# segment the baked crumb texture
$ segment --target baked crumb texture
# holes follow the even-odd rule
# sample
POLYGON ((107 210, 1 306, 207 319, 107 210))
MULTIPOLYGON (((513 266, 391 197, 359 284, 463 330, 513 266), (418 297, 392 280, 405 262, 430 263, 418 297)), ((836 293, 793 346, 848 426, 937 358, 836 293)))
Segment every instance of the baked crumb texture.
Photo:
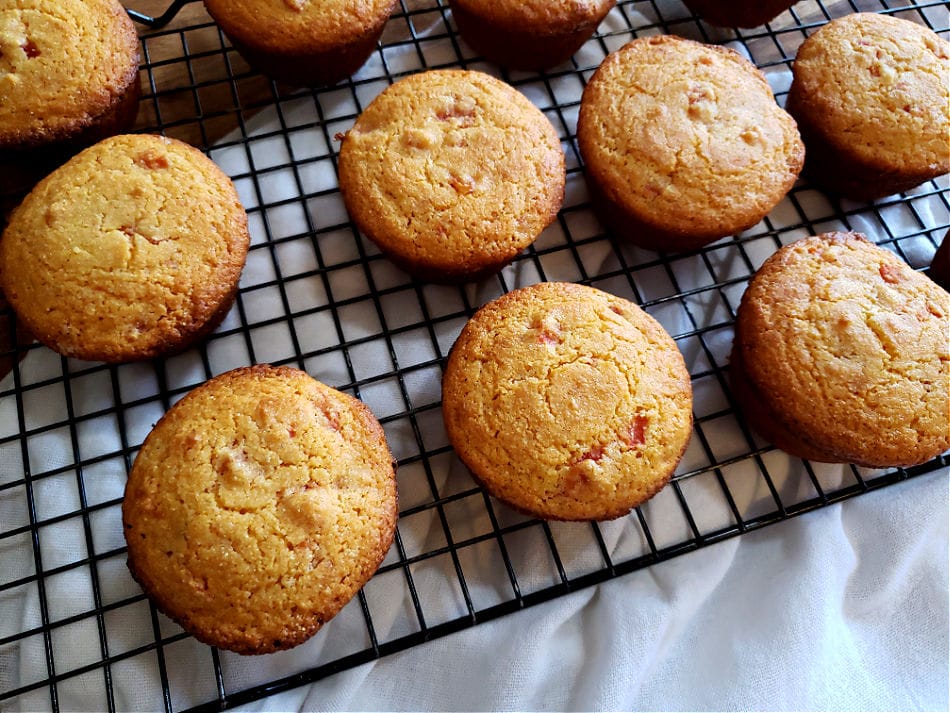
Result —
POLYGON ((564 198, 565 163, 558 136, 549 120, 526 97, 507 84, 484 73, 458 70, 417 73, 388 87, 363 112, 342 141, 339 163, 340 186, 348 211, 359 229, 399 266, 421 279, 442 282, 473 281, 497 272, 534 241, 555 218, 564 198))
POLYGON ((622 516, 658 492, 668 481, 689 442, 692 424, 692 394, 689 374, 674 341, 652 317, 630 302, 586 286, 553 282, 518 289, 481 308, 464 328, 449 357, 443 380, 443 410, 447 433, 460 458, 492 495, 531 515, 556 520, 605 520, 622 516))
POLYGON ((591 36, 605 17, 616 4, 616 0, 450 0, 449 5, 462 38, 477 52, 491 61, 511 68, 537 70, 558 65, 568 60, 591 36))
POLYGON ((233 302, 249 245, 247 218, 231 180, 202 152, 176 140, 144 134, 111 137, 83 151, 38 184, 13 214, 0 242, 0 287, 26 329, 44 344, 66 356, 98 361, 117 362, 151 358, 182 350, 217 326, 233 302))
POLYGON ((299 86, 315 86, 332 84, 353 74, 365 63, 375 48, 387 21, 398 4, 398 0, 204 0, 205 7, 235 47, 251 66, 276 80, 299 86))
POLYGON ((950 171, 948 140, 950 133, 950 44, 928 28, 906 20, 872 13, 854 13, 829 22, 806 40, 799 49, 794 65, 794 78, 786 105, 798 122, 807 147, 806 175, 808 180, 825 189, 856 200, 870 200, 904 191, 950 171))
POLYGON ((115 0, 19 0, 0 9, 0 150, 32 147, 69 138, 99 122, 120 104, 136 83, 138 75, 139 49, 137 34, 122 5, 115 0))
POLYGON ((578 144, 585 163, 592 200, 600 218, 613 233, 636 244, 659 251, 687 251, 754 226, 788 193, 803 166, 804 149, 794 120, 776 104, 766 78, 754 65, 730 49, 699 43, 673 36, 657 36, 634 40, 606 58, 585 88, 578 120, 578 144))
POLYGON ((948 334, 950 315, 950 295, 924 275, 915 271, 894 255, 854 233, 829 233, 787 245, 767 260, 753 278, 738 309, 731 369, 732 388, 751 425, 770 441, 791 454, 816 461, 853 463, 871 467, 907 466, 928 461, 950 448, 950 422, 948 334))
POLYGON ((130 473, 122 510, 130 571, 159 608, 202 642, 244 654, 261 654, 289 648, 309 639, 349 601, 378 568, 393 539, 398 508, 394 466, 381 426, 364 404, 292 368, 256 366, 224 373, 191 392, 164 416, 145 441, 130 473))
POLYGON ((135 27, 118 0, 19 0, 0 5, 0 196, 22 197, 37 181, 81 149, 111 135, 125 131, 134 124, 139 104, 139 44, 135 27))

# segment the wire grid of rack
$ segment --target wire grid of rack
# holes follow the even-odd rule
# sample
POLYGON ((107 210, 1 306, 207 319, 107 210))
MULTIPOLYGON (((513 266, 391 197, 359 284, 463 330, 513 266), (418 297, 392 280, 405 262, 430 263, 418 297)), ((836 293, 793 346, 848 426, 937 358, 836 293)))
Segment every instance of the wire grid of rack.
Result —
MULTIPOLYGON (((769 25, 747 31, 715 29, 697 20, 676 0, 623 0, 571 63, 545 73, 506 73, 481 60, 457 37, 446 0, 402 0, 371 60, 354 77, 333 87, 298 91, 275 85, 249 69, 194 0, 176 0, 159 19, 129 10, 143 26, 143 96, 139 128, 183 139, 206 150, 235 180, 252 222, 252 248, 235 309, 206 343, 172 359, 116 367, 66 360, 37 345, 20 344, 0 355, 13 370, 0 384, 0 706, 4 709, 88 709, 228 707, 263 697, 763 526, 948 465, 947 455, 916 468, 885 471, 813 464, 790 458, 758 439, 736 413, 725 373, 737 303, 753 270, 781 244, 831 229, 863 229, 919 269, 926 266, 950 222, 946 179, 870 205, 836 201, 801 182, 767 219, 740 235, 682 255, 660 255, 612 241, 592 215, 573 134, 582 85, 606 54, 635 36, 669 32, 739 48, 767 73, 782 102, 791 60, 804 37, 829 19, 853 11, 883 12, 920 22, 948 36, 948 2, 803 1, 769 25), (399 462, 400 518, 396 542, 374 579, 318 636, 292 652, 252 660, 200 645, 152 607, 127 573, 119 510, 126 472, 149 428, 171 404, 209 377, 233 367, 265 361, 293 365, 367 402, 382 421, 399 462), (546 523, 519 515, 485 495, 455 458, 441 426, 439 385, 442 364, 462 325, 481 304, 521 284, 554 279, 583 282, 635 300, 664 324, 686 356, 696 396, 694 438, 670 486, 627 517, 607 523, 546 523), (335 183, 338 139, 372 97, 398 78, 428 68, 454 66, 490 71, 521 89, 548 115, 562 139, 568 166, 568 196, 555 224, 502 274, 475 286, 439 287, 416 282, 392 266, 350 224, 335 183)), ((12 320, 0 321, 16 345, 12 320)))

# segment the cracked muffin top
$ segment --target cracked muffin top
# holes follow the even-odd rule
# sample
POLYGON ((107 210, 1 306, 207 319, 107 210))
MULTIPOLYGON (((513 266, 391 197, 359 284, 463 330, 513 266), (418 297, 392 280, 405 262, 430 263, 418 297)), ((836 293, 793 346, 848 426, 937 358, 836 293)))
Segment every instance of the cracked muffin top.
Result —
POLYGON ((389 87, 366 108, 342 141, 339 164, 340 187, 348 210, 360 230, 376 243, 392 260, 411 273, 424 279, 452 282, 475 279, 499 270, 533 241, 555 219, 564 196, 565 168, 560 142, 552 124, 523 94, 501 81, 479 71, 445 70, 415 74, 389 87))
POLYGON ((67 139, 89 128, 118 106, 135 85, 138 74, 139 51, 136 31, 122 5, 116 0, 17 0, 0 6, 0 149, 21 149, 67 139))
POLYGON ((244 654, 261 654, 289 648, 305 641, 340 610, 375 572, 393 540, 397 511, 394 464, 380 424, 365 405, 295 369, 262 365, 226 372, 194 390, 167 412, 148 436, 131 469, 122 509, 130 570, 159 608, 201 641, 244 654))
MULTIPOLYGON (((606 58, 585 88, 578 120, 578 143, 590 178, 611 204, 647 230, 681 241, 670 246, 679 249, 694 247, 751 227, 769 212, 792 187, 802 167, 805 152, 794 119, 777 105, 766 78, 753 64, 732 50, 672 36, 655 36, 632 41, 606 58)), ((668 247, 661 242, 654 249, 668 247)))
POLYGON ((807 177, 817 185, 848 198, 867 201, 906 190, 950 171, 950 152, 946 143, 950 126, 950 44, 928 28, 907 20, 873 13, 854 13, 827 23, 805 41, 797 53, 786 107, 799 123, 808 151, 807 177))
POLYGON ((246 215, 231 180, 199 150, 175 140, 149 134, 113 136, 85 150, 41 181, 14 212, 0 242, 0 287, 24 325, 38 340, 62 354, 82 359, 118 362, 150 358, 179 351, 214 328, 232 304, 249 245, 246 215))
POLYGON ((923 462, 950 448, 950 400, 948 394, 950 294, 892 254, 855 233, 831 233, 802 240, 778 250, 757 272, 744 295, 737 316, 736 338, 737 356, 754 393, 786 430, 811 449, 814 459, 882 467, 923 462))
POLYGON ((669 480, 689 441, 692 423, 691 379, 674 341, 654 319, 629 301, 589 287, 567 283, 541 283, 514 291, 481 308, 465 327, 451 352, 443 377, 443 410, 448 436, 463 462, 492 495, 523 511, 549 520, 603 520, 622 516, 660 490, 669 480))

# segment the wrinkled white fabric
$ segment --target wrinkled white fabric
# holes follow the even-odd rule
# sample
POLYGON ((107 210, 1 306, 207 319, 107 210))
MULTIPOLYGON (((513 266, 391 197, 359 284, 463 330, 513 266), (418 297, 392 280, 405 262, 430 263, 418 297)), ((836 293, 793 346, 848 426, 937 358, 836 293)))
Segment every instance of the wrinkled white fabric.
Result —
MULTIPOLYGON (((709 547, 248 706, 248 710, 727 709, 948 709, 947 471, 941 471, 709 547)), ((294 346, 283 318, 288 304, 308 372, 334 387, 363 380, 359 395, 383 420, 396 458, 409 459, 420 452, 415 426, 428 453, 447 445, 439 414, 439 366, 464 323, 459 289, 429 286, 416 290, 384 259, 365 267, 347 220, 325 138, 350 127, 353 115, 387 84, 384 80, 360 82, 354 95, 347 89, 291 98, 246 118, 247 143, 234 133, 209 153, 233 177, 250 215, 253 248, 242 276, 242 305, 256 362, 294 360, 294 346), (335 299, 344 340, 359 340, 343 358, 335 323, 324 305, 335 299), (328 278, 299 277, 318 268, 317 245, 328 278), (370 277, 376 290, 388 290, 377 306, 368 298, 370 277), (418 411, 414 425, 403 417, 407 396, 418 411), (280 244, 264 248, 267 232, 280 244), (272 284, 280 267, 282 290, 272 284)), ((102 648, 118 659, 109 669, 115 707, 125 711, 163 708, 162 672, 175 710, 217 699, 211 650, 189 638, 127 658, 123 654, 156 641, 151 610, 128 573, 122 553, 70 568, 89 556, 124 547, 119 506, 96 507, 122 497, 126 474, 117 420, 123 418, 129 447, 136 447, 163 413, 156 374, 149 364, 81 374, 86 365, 69 361, 66 385, 60 356, 35 348, 20 365, 21 396, 11 396, 12 377, 0 380, 0 440, 20 433, 19 408, 30 435, 27 446, 44 572, 67 568, 44 579, 60 707, 69 711, 106 708, 102 648), (81 516, 74 447, 87 462, 82 479, 89 524, 81 516), (104 641, 94 611, 93 575, 99 583, 104 641), (79 421, 74 432, 59 426, 69 402, 79 421), (114 414, 115 401, 139 404, 114 414)), ((885 244, 898 236, 901 250, 915 268, 928 264, 935 244, 919 227, 947 224, 947 206, 927 187, 911 192, 907 202, 879 210, 847 202, 848 226, 819 191, 800 190, 748 233, 740 252, 729 238, 705 252, 648 268, 656 254, 594 238, 603 231, 588 208, 583 174, 571 170, 564 214, 536 243, 537 260, 523 260, 502 273, 508 289, 545 279, 579 281, 586 275, 601 289, 655 303, 648 310, 675 336, 707 324, 720 327, 679 342, 695 380, 697 435, 677 472, 698 473, 663 491, 641 509, 657 548, 692 538, 680 495, 702 534, 736 522, 710 463, 726 463, 718 471, 743 520, 770 513, 776 506, 766 474, 786 507, 816 496, 815 482, 828 494, 858 482, 848 467, 814 465, 814 482, 801 462, 776 451, 729 463, 765 443, 749 438, 715 375, 726 364, 731 343, 731 317, 748 277, 778 246, 817 231, 854 228, 885 244), (633 274, 635 296, 623 270, 633 274)), ((356 600, 307 644, 277 655, 247 658, 220 652, 223 685, 230 694, 334 661, 370 646, 367 623, 356 600)), ((478 540, 494 527, 481 495, 469 494, 443 508, 453 542, 473 542, 458 550, 459 567, 476 611, 514 597, 495 539, 478 540)), ((374 578, 364 591, 374 633, 382 644, 421 630, 403 570, 393 569, 374 578)), ((466 616, 467 604, 451 557, 422 558, 409 568, 427 627, 466 616)), ((403 511, 474 488, 470 476, 448 452, 399 469, 400 500, 403 511)), ((583 85, 574 73, 540 80, 517 74, 518 88, 547 112, 563 137, 570 170, 578 164, 570 142, 583 85)), ((523 594, 554 585, 558 574, 540 525, 506 534, 504 543, 523 594)), ((646 2, 615 9, 601 27, 608 37, 586 44, 577 61, 591 67, 631 37, 625 30, 683 16, 679 2, 659 2, 659 19, 646 2)), ((38 634, 0 646, 0 690, 12 690, 48 678, 45 640, 38 634)), ((590 525, 553 523, 550 533, 569 579, 604 567, 590 525)), ((42 625, 36 579, 0 593, 0 640, 42 625)), ((435 0, 414 0, 412 24, 429 63, 455 62, 456 53, 435 0)), ((400 539, 409 558, 446 548, 446 534, 436 510, 424 509, 399 521, 400 539)), ((650 551, 636 516, 599 526, 604 548, 617 563, 650 551)), ((29 533, 0 539, 0 584, 31 578, 35 563, 29 533)), ((251 362, 244 334, 211 339, 206 350, 211 374, 251 362)), ((185 392, 208 376, 196 350, 166 361, 166 386, 185 392)), ((0 528, 6 533, 29 525, 26 487, 0 489, 0 528)), ((417 71, 420 59, 396 27, 384 52, 390 73, 417 71)), ((23 480, 24 464, 21 442, 0 443, 0 486, 23 480)), ((50 709, 49 687, 42 686, 0 706, 5 711, 50 709)), ((476 307, 501 293, 498 280, 464 288, 468 303, 476 307)), ((784 63, 764 70, 775 91, 786 91, 791 77, 784 63)), ((502 528, 526 519, 495 503, 491 512, 502 528)), ((363 81, 384 76, 379 52, 356 76, 363 81)), ((803 21, 823 21, 814 1, 796 5, 803 21)), ((724 30, 720 39, 754 59, 755 52, 724 30)), ((180 634, 179 627, 158 614, 160 636, 180 634)), ((233 309, 220 329, 239 328, 238 311, 233 309)), ((499 73, 487 63, 469 67, 499 73)), ((394 547, 385 564, 399 560, 394 547)))
POLYGON ((241 707, 244 711, 302 710, 948 710, 948 479, 945 471, 891 487, 690 554, 328 678, 309 687, 241 707))

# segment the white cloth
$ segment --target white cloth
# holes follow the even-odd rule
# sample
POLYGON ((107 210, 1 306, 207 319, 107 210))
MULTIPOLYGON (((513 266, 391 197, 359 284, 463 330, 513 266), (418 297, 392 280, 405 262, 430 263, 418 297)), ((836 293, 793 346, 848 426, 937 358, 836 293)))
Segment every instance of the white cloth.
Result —
POLYGON ((945 471, 891 487, 751 533, 331 677, 311 686, 239 708, 244 711, 302 710, 948 710, 948 483, 945 471))
MULTIPOLYGON (((947 709, 947 474, 946 470, 735 539, 445 638, 256 705, 252 709, 691 709, 947 709)), ((246 119, 247 145, 237 133, 209 153, 235 180, 250 215, 254 247, 243 275, 241 300, 257 362, 293 360, 295 348, 284 320, 286 299, 309 373, 336 387, 363 380, 360 395, 385 422, 390 445, 400 460, 447 446, 438 408, 440 358, 445 356, 464 322, 458 289, 428 286, 417 291, 384 259, 364 267, 352 231, 334 228, 347 220, 312 95, 304 93, 246 119), (344 340, 355 340, 345 361, 327 303, 335 299, 344 340), (409 397, 424 443, 418 444, 405 412, 409 397), (369 297, 369 275, 382 295, 378 309, 369 297), (318 266, 316 242, 327 279, 306 275, 318 266), (423 309, 432 322, 434 340, 424 325, 423 309), (275 248, 266 248, 265 217, 275 248), (273 284, 279 264, 283 293, 273 284), (301 187, 312 199, 297 202, 301 187), (318 235, 311 237, 305 209, 318 235)), ((124 365, 111 373, 71 361, 67 394, 60 358, 47 349, 34 349, 19 366, 28 455, 44 571, 66 568, 44 579, 60 705, 63 709, 102 710, 106 706, 101 647, 118 659, 110 668, 115 707, 124 711, 163 707, 160 661, 153 649, 125 658, 124 653, 155 642, 151 614, 120 553, 96 560, 106 642, 100 640, 89 565, 70 565, 124 547, 118 503, 127 474, 117 420, 123 418, 129 447, 138 446, 162 413, 158 378, 150 365, 124 365), (74 471, 74 444, 84 462, 83 490, 90 513, 87 533, 74 471), (69 401, 78 420, 74 433, 61 425, 69 401), (115 401, 137 404, 115 413, 115 401)), ((715 374, 728 360, 732 315, 748 276, 779 244, 791 241, 816 231, 846 228, 821 193, 803 189, 745 235, 741 253, 729 239, 700 256, 679 256, 665 267, 647 267, 655 254, 593 238, 602 231, 589 209, 583 174, 570 172, 563 224, 580 246, 567 250, 562 222, 554 225, 537 241, 538 257, 504 270, 507 288, 538 281, 537 264, 549 279, 580 280, 582 268, 600 288, 633 298, 622 264, 632 266, 636 288, 654 316, 674 335, 690 334, 698 326, 720 326, 679 342, 695 379, 696 417, 710 450, 694 437, 679 470, 681 493, 700 532, 711 532, 736 522, 711 465, 715 461, 741 518, 765 515, 777 507, 764 473, 787 506, 816 496, 813 481, 829 493, 857 482, 847 466, 814 466, 814 481, 800 462, 774 450, 733 463, 729 460, 766 444, 748 439, 715 374)), ((514 596, 495 540, 488 511, 465 469, 447 452, 430 458, 431 481, 418 460, 399 469, 400 499, 404 511, 450 495, 471 493, 443 506, 469 594, 477 611, 514 596)), ((233 693, 365 650, 370 641, 359 602, 354 601, 312 640, 292 651, 254 659, 221 652, 223 684, 233 693)), ((947 225, 947 206, 926 186, 911 193, 912 212, 903 203, 878 210, 846 203, 851 227, 889 244, 893 236, 915 268, 929 263, 935 244, 924 228, 947 225)), ((161 649, 174 709, 217 699, 210 649, 184 638, 161 649)), ((467 606, 450 556, 423 557, 409 568, 429 627, 467 615, 467 606)), ((364 590, 375 634, 383 643, 420 630, 403 570, 397 568, 375 577, 364 590)), ((533 525, 503 538, 523 594, 559 581, 541 526, 533 525)), ((45 640, 37 634, 0 646, 0 690, 8 691, 47 679, 45 640)), ((554 101, 567 108, 554 123, 565 139, 574 133, 582 83, 571 73, 540 82, 518 74, 518 87, 544 109, 554 101)), ((551 524, 564 572, 572 578, 604 566, 590 525, 551 524)), ((657 548, 689 540, 693 534, 672 486, 642 508, 657 548)), ((41 625, 38 586, 34 580, 0 593, 0 640, 41 625)), ((410 21, 429 62, 450 62, 455 53, 435 0, 415 0, 410 21)), ((400 519, 399 533, 408 558, 435 552, 448 543, 435 508, 400 519)), ((636 516, 599 526, 605 549, 617 563, 649 552, 636 516)), ((29 532, 0 539, 0 584, 31 578, 34 566, 29 532)), ((206 349, 212 374, 250 362, 243 334, 211 339, 206 349)), ((348 89, 318 96, 329 135, 348 129, 358 108, 348 89)), ((29 525, 26 488, 19 484, 0 490, 0 532, 11 532, 29 525)), ((184 392, 208 377, 194 350, 166 362, 166 387, 184 392)), ((635 10, 654 3, 633 3, 614 10, 603 26, 608 51, 628 40, 626 15, 636 28, 656 24, 635 10)), ((384 54, 391 73, 418 70, 419 58, 394 21, 384 54)), ((19 434, 18 405, 10 376, 0 382, 0 440, 19 434)), ((0 444, 0 486, 21 482, 25 466, 19 439, 0 444)), ((49 709, 47 685, 0 705, 4 711, 49 709)), ((478 306, 501 292, 496 279, 464 290, 468 303, 478 306)), ((777 92, 788 88, 789 70, 779 62, 765 71, 777 92)), ((593 67, 604 55, 597 40, 584 47, 578 60, 593 67)), ((366 81, 355 92, 364 107, 386 81, 366 81)), ((503 528, 525 520, 497 503, 492 512, 503 528)), ((377 53, 357 76, 364 81, 384 76, 377 53)), ((667 20, 683 14, 678 2, 660 2, 667 20)), ((180 628, 158 616, 161 636, 180 634, 180 628)), ((814 2, 799 2, 801 17, 817 16, 814 2)), ((221 330, 241 326, 233 309, 221 330)), ((385 564, 399 560, 394 547, 385 564)))

